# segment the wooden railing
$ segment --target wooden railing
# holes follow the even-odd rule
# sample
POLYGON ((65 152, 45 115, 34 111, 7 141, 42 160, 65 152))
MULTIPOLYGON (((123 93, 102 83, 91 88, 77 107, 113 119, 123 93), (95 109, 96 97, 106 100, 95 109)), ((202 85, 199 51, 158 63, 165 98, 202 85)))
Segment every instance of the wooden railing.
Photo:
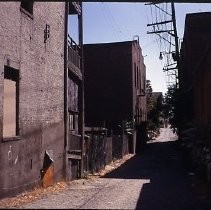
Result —
POLYGON ((77 44, 69 35, 68 33, 68 60, 73 64, 74 64, 79 70, 81 66, 80 65, 81 55, 80 57, 81 49, 77 44))
POLYGON ((69 156, 67 157, 74 159, 81 159, 81 135, 77 135, 75 134, 69 133, 69 137, 68 150, 68 154, 69 156))

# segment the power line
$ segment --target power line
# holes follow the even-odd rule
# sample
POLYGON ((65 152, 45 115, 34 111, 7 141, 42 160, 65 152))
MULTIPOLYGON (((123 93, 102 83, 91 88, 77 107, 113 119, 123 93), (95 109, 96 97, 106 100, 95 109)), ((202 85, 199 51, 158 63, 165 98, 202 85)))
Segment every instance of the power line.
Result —
POLYGON ((176 27, 175 12, 174 5, 175 4, 171 3, 169 8, 169 3, 149 3, 150 7, 151 15, 151 23, 150 23, 146 25, 152 29, 146 33, 149 34, 155 34, 157 43, 160 50, 160 59, 164 59, 164 65, 163 70, 168 78, 168 83, 173 83, 178 84, 178 66, 176 61, 175 63, 175 56, 173 59, 173 52, 176 56, 176 58, 178 58, 179 52, 178 40, 176 27), (153 13, 153 7, 155 12, 153 13))
POLYGON ((110 22, 106 14, 102 4, 100 5, 101 7, 102 13, 104 17, 104 19, 107 24, 106 27, 107 25, 107 27, 111 32, 115 38, 115 39, 119 39, 118 35, 116 35, 115 30, 113 27, 113 26, 110 22))
POLYGON ((121 39, 119 35, 117 27, 115 25, 114 17, 112 20, 112 16, 111 12, 109 13, 110 10, 108 8, 106 4, 102 3, 101 6, 103 7, 102 9, 104 16, 107 20, 108 21, 110 26, 111 26, 112 30, 112 32, 118 40, 122 40, 121 39))
POLYGON ((118 32, 123 33, 121 29, 113 15, 109 7, 109 6, 106 5, 106 7, 108 10, 111 17, 113 21, 116 26, 116 28, 120 31, 118 32))
MULTIPOLYGON (((102 12, 105 22, 105 28, 106 26, 109 32, 109 29, 111 33, 112 33, 115 38, 117 38, 115 33, 111 30, 110 24, 108 20, 102 7, 102 4, 99 5, 101 10, 102 10, 102 12)), ((102 1, 101 3, 103 3, 102 1)))

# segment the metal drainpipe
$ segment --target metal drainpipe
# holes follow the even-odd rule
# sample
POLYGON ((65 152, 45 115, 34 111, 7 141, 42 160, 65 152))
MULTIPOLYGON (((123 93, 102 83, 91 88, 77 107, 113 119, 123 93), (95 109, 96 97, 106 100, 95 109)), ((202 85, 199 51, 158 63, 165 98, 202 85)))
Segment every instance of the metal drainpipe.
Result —
POLYGON ((69 7, 69 3, 67 2, 65 2, 65 23, 64 40, 64 141, 65 159, 65 178, 67 181, 67 177, 68 167, 67 169, 68 164, 68 160, 67 156, 68 146, 69 145, 68 140, 68 102, 68 85, 67 87, 68 81, 68 71, 67 67, 68 55, 67 51, 68 47, 67 43, 68 35, 68 19, 69 7))

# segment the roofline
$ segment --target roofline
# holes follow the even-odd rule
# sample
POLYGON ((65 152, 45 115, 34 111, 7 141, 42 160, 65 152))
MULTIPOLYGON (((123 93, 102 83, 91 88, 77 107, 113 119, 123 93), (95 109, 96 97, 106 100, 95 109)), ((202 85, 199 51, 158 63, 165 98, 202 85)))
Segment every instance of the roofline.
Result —
POLYGON ((133 40, 131 41, 114 42, 110 42, 96 43, 86 43, 88 44, 84 43, 84 45, 108 45, 123 44, 132 44, 133 42, 137 42, 137 40, 133 40))

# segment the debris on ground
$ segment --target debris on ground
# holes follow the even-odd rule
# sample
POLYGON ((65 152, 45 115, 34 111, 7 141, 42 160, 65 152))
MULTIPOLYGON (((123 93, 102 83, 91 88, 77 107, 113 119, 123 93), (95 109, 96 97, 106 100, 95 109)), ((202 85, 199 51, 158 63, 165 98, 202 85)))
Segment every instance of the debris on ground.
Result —
POLYGON ((17 208, 22 208, 20 207, 28 203, 32 202, 37 199, 41 198, 50 193, 58 192, 64 189, 67 185, 67 183, 63 181, 61 181, 52 186, 50 186, 47 188, 37 187, 30 191, 28 191, 14 197, 9 198, 5 198, 1 200, 0 201, 0 209, 17 208))
POLYGON ((64 190, 69 186, 75 185, 82 184, 88 180, 90 179, 94 179, 104 175, 117 168, 128 160, 135 155, 129 154, 127 155, 126 155, 121 159, 116 160, 112 162, 108 165, 106 165, 104 169, 97 173, 92 174, 88 174, 85 179, 80 179, 68 182, 62 181, 57 183, 52 186, 50 186, 47 188, 37 187, 30 191, 28 191, 14 197, 1 199, 0 202, 0 209, 4 209, 17 208, 22 209, 22 206, 32 202, 37 199, 40 199, 48 195, 53 193, 57 193, 64 190))

